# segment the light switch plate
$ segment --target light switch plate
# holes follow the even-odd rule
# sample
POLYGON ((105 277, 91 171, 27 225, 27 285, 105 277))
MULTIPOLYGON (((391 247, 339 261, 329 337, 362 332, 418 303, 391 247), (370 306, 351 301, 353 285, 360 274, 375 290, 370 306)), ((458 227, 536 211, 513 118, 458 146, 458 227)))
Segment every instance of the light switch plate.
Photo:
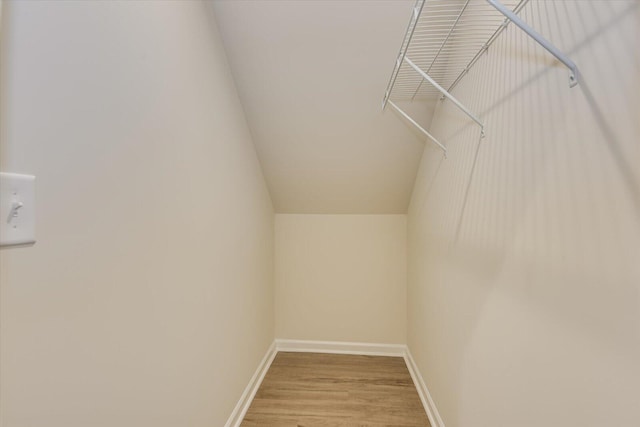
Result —
POLYGON ((0 173, 0 246, 27 245, 35 243, 35 177, 31 175, 27 175, 8 173, 0 173))

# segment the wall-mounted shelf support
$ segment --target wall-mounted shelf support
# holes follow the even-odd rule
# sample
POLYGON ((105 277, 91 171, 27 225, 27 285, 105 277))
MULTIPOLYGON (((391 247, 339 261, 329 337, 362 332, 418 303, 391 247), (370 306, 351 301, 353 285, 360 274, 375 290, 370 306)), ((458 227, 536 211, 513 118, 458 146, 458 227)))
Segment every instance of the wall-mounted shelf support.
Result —
POLYGON ((521 19, 514 13, 496 0, 488 0, 486 1, 511 21, 520 28, 567 67, 570 71, 569 82, 569 86, 572 87, 576 86, 579 82, 579 72, 576 64, 567 56, 521 19))
POLYGON ((421 69, 406 56, 405 55, 404 61, 413 68, 416 72, 422 76, 422 78, 428 81, 437 89, 447 98, 451 101, 461 110, 481 127, 481 136, 484 137, 484 124, 472 113, 459 101, 445 89, 441 86, 431 77, 421 69))
POLYGON ((396 104, 389 100, 386 101, 390 105, 401 115, 413 125, 422 133, 430 139, 444 151, 445 159, 447 156, 447 151, 446 147, 442 144, 432 135, 414 120, 406 113, 396 105, 396 104))

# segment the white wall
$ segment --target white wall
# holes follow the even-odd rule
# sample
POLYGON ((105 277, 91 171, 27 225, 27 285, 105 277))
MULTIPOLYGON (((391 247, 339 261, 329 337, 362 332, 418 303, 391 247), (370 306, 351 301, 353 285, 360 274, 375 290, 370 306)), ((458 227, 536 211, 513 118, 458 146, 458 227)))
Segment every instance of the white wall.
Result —
POLYGON ((406 215, 314 215, 276 214, 276 239, 275 274, 276 280, 276 334, 277 338, 312 340, 389 343, 406 343, 406 215))
POLYGON ((6 2, 3 17, 1 170, 37 175, 37 244, 32 248, 0 250, 1 288, 1 425, 5 427, 222 426, 273 338, 273 211, 220 40, 202 2, 6 2))
POLYGON ((449 146, 449 159, 443 160, 437 149, 426 148, 414 190, 409 216, 408 343, 447 427, 543 426, 574 427, 603 426, 630 427, 640 425, 640 153, 639 134, 640 52, 638 27, 640 2, 634 1, 531 1, 521 15, 571 55, 583 71, 582 85, 569 89, 567 69, 557 64, 512 24, 453 92, 487 123, 486 138, 478 142, 479 129, 447 101, 436 110, 431 131, 449 146))

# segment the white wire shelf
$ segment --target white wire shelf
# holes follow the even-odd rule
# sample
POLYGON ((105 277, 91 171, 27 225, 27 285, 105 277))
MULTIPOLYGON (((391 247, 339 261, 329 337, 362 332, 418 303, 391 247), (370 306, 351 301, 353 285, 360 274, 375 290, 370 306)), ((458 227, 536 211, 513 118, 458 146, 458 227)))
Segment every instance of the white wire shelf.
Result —
POLYGON ((403 42, 384 96, 383 110, 388 103, 419 130, 446 152, 446 148, 436 138, 421 127, 393 102, 423 100, 432 101, 440 97, 447 98, 455 104, 468 116, 480 126, 482 136, 484 136, 484 126, 481 120, 461 103, 450 93, 457 84, 511 21, 518 26, 570 69, 570 87, 576 86, 579 76, 576 65, 552 44, 524 22, 516 15, 530 0, 506 0, 502 2, 495 0, 417 0, 403 42))
MULTIPOLYGON (((443 87, 449 91, 459 75, 463 74, 475 56, 484 49, 489 41, 505 22, 505 17, 485 0, 417 0, 411 21, 407 30, 387 93, 385 97, 396 101, 409 100, 431 100, 442 95, 440 91, 428 82, 408 64, 403 59, 408 58, 443 87)), ((511 0, 504 3, 507 8, 518 11, 517 6, 525 1, 511 0)))

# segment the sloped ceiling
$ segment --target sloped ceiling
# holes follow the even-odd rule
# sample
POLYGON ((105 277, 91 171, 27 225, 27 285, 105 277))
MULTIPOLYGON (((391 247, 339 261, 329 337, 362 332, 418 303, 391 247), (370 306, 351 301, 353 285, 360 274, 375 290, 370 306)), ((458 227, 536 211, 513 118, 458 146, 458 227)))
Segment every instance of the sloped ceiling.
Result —
MULTIPOLYGON (((317 0, 214 0, 213 7, 241 99, 276 210, 282 213, 406 213, 413 184, 424 146, 423 139, 392 110, 381 112, 381 101, 414 4, 414 0, 317 0)), ((432 113, 430 105, 412 106, 423 124, 428 124, 432 113)))

